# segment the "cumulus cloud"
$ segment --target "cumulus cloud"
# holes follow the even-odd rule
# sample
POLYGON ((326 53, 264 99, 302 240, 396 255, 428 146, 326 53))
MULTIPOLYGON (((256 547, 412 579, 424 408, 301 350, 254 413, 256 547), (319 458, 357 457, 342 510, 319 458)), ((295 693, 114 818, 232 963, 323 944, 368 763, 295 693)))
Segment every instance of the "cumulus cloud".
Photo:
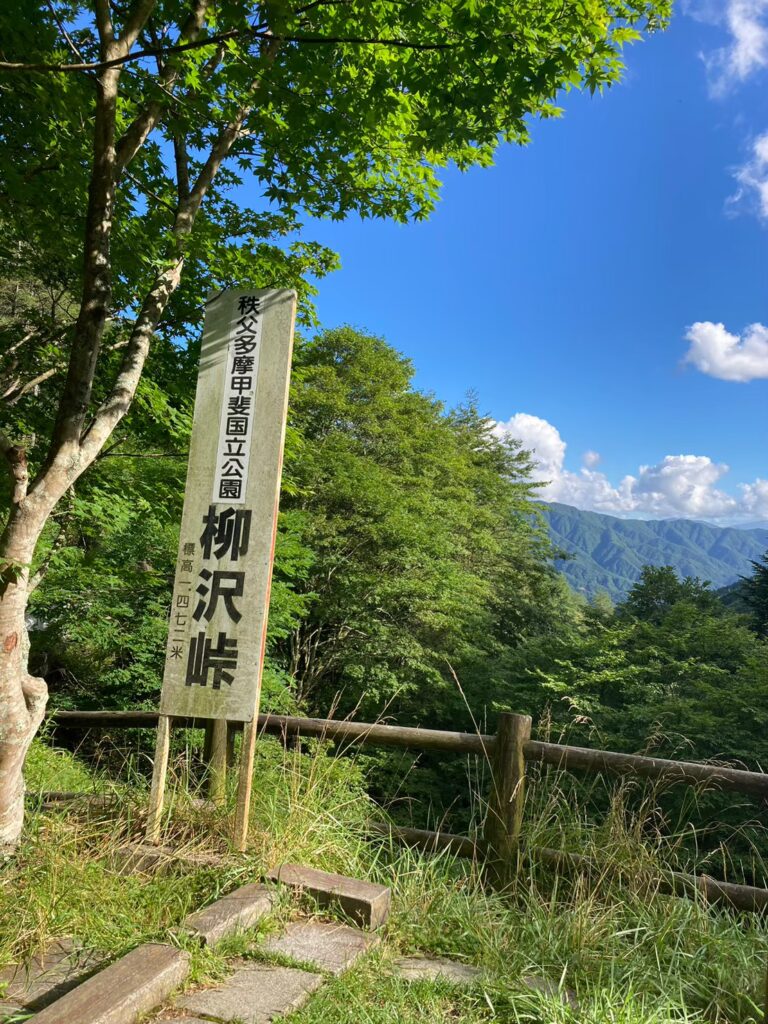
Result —
POLYGON ((742 493, 741 505, 745 513, 751 518, 763 518, 768 516, 768 480, 759 478, 750 484, 742 485, 741 489, 742 493))
POLYGON ((690 344, 684 360, 692 364, 703 373, 722 380, 741 382, 768 378, 768 327, 758 323, 748 326, 742 335, 731 334, 723 324, 706 321, 694 323, 688 330, 685 337, 690 344))
POLYGON ((534 479, 546 483, 539 493, 544 500, 562 502, 579 508, 623 516, 636 516, 642 518, 665 518, 669 517, 735 521, 748 518, 754 519, 768 516, 768 481, 760 479, 740 487, 740 497, 735 497, 718 486, 729 470, 729 466, 702 455, 668 455, 655 465, 641 465, 635 474, 628 474, 616 484, 595 468, 600 459, 599 453, 591 450, 584 454, 582 468, 575 472, 565 466, 566 444, 556 427, 546 420, 526 413, 518 413, 505 422, 496 422, 494 429, 498 436, 518 439, 533 454, 535 463, 534 479))
POLYGON ((687 4, 688 13, 702 20, 721 25, 726 29, 729 37, 726 45, 702 56, 708 72, 710 90, 713 95, 720 96, 727 92, 735 85, 745 81, 755 73, 768 67, 768 0, 726 0, 722 2, 697 2, 687 4))
POLYGON ((756 138, 752 145, 751 157, 747 162, 737 169, 734 176, 737 182, 737 190, 728 200, 729 206, 748 206, 755 209, 761 219, 768 221, 768 131, 756 138))

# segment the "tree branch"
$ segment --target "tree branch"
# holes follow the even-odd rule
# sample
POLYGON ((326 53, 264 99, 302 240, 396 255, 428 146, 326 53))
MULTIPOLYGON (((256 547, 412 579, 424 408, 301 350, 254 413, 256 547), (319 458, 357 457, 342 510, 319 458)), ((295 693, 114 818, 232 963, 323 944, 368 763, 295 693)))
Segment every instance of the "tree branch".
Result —
POLYGON ((58 27, 69 47, 75 55, 81 62, 85 59, 82 54, 67 31, 65 26, 55 9, 52 0, 47 0, 47 5, 58 27))
POLYGON ((103 48, 107 47, 114 42, 114 33, 109 0, 95 0, 95 14, 98 33, 103 48))
POLYGON ((4 434, 0 434, 0 449, 6 460, 12 483, 11 505, 18 505, 26 498, 29 482, 28 465, 26 451, 22 446, 12 444, 4 434))
MULTIPOLYGON (((259 27, 250 29, 234 29, 190 42, 162 48, 147 48, 105 61, 79 64, 65 64, 0 62, 0 72, 49 72, 62 73, 109 70, 146 57, 162 57, 197 49, 222 42, 243 38, 273 40, 279 43, 296 43, 310 45, 373 45, 407 49, 426 52, 450 50, 480 42, 481 37, 468 37, 452 42, 424 43, 398 38, 345 36, 323 36, 307 34, 275 34, 259 27)), ((499 38, 514 38, 510 33, 499 38)))
MULTIPOLYGON (((119 141, 117 148, 116 167, 118 177, 139 151, 154 128, 166 104, 162 100, 156 99, 149 102, 128 127, 119 141)), ((194 42, 202 29, 205 21, 205 16, 210 0, 195 0, 191 10, 180 30, 180 38, 194 42)), ((180 68, 169 63, 161 72, 159 78, 159 85, 165 91, 171 90, 178 77, 180 68)), ((155 48, 158 56, 163 52, 162 48, 155 48)))
POLYGON ((3 399, 7 405, 13 406, 26 394, 49 378, 60 372, 61 367, 53 367, 39 374, 20 387, 16 386, 12 389, 3 395, 3 399))
POLYGON ((185 139, 177 131, 173 136, 174 154, 176 169, 177 185, 179 208, 189 200, 190 192, 190 183, 188 157, 186 143, 185 139))
POLYGON ((156 0, 136 0, 132 13, 128 17, 119 40, 125 48, 127 53, 134 44, 145 25, 156 3, 156 0))
MULTIPOLYGON (((220 131, 210 150, 186 201, 179 207, 172 230, 176 252, 168 266, 157 274, 153 285, 146 297, 132 331, 114 387, 97 411, 81 442, 82 469, 93 461, 109 436, 128 411, 135 395, 147 356, 152 338, 171 296, 178 286, 184 263, 185 242, 192 230, 201 205, 224 160, 230 152, 253 105, 249 103, 242 106, 233 120, 220 131)), ((265 48, 265 55, 268 60, 273 60, 279 48, 279 40, 270 37, 265 48)), ((251 95, 258 89, 258 80, 251 85, 251 95)))

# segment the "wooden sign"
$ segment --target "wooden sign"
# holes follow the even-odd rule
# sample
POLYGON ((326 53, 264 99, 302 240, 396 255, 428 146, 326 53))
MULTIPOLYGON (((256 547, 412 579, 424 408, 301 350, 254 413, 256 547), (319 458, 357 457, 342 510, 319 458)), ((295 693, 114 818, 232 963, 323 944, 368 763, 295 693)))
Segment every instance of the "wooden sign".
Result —
MULTIPOLYGON (((211 297, 207 306, 197 386, 190 452, 160 707, 160 718, 152 800, 162 806, 163 779, 157 774, 167 756, 169 717, 185 717, 251 723, 257 718, 263 665, 289 387, 296 295, 289 290, 227 290, 211 297)), ((255 730, 245 730, 244 761, 255 740, 255 730)))

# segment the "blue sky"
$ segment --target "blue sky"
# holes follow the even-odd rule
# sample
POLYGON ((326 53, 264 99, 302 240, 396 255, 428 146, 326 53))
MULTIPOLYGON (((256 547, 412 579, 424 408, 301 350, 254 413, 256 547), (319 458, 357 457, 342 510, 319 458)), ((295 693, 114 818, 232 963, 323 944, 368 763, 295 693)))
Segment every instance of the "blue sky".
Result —
POLYGON ((540 477, 552 481, 547 497, 622 515, 671 516, 744 522, 768 518, 768 327, 768 221, 768 0, 722 0, 678 9, 670 29, 628 49, 625 81, 602 97, 567 96, 563 119, 534 124, 530 147, 500 149, 494 169, 445 173, 441 205, 428 223, 401 226, 380 222, 310 223, 305 233, 337 249, 343 269, 321 283, 317 305, 324 327, 348 322, 382 336, 414 360, 417 384, 452 405, 473 388, 484 411, 538 452, 540 477))

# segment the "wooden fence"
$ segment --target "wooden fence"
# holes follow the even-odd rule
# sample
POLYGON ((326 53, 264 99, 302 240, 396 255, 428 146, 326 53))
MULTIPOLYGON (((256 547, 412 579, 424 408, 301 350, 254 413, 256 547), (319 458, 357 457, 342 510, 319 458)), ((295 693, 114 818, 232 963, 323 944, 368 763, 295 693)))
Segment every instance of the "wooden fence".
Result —
MULTIPOLYGON (((598 772, 658 779, 665 782, 707 787, 744 794, 763 803, 768 800, 768 775, 723 766, 626 754, 531 740, 531 720, 529 716, 501 713, 495 735, 266 714, 259 715, 259 730, 288 742, 293 738, 318 738, 339 743, 358 744, 477 755, 489 763, 491 780, 483 838, 477 841, 459 835, 371 822, 370 829, 374 835, 386 835, 428 851, 449 850, 458 855, 485 859, 498 886, 506 885, 517 863, 525 797, 526 763, 542 763, 570 772, 598 772)), ((658 882, 663 892, 697 898, 743 911, 768 912, 768 890, 719 880, 708 876, 666 871, 658 882)), ((97 729, 155 728, 158 712, 57 711, 50 717, 56 728, 97 729)), ((525 853, 563 872, 585 874, 605 873, 605 867, 589 857, 545 848, 527 849, 525 853)), ((175 718, 175 727, 207 726, 206 722, 175 718)))

